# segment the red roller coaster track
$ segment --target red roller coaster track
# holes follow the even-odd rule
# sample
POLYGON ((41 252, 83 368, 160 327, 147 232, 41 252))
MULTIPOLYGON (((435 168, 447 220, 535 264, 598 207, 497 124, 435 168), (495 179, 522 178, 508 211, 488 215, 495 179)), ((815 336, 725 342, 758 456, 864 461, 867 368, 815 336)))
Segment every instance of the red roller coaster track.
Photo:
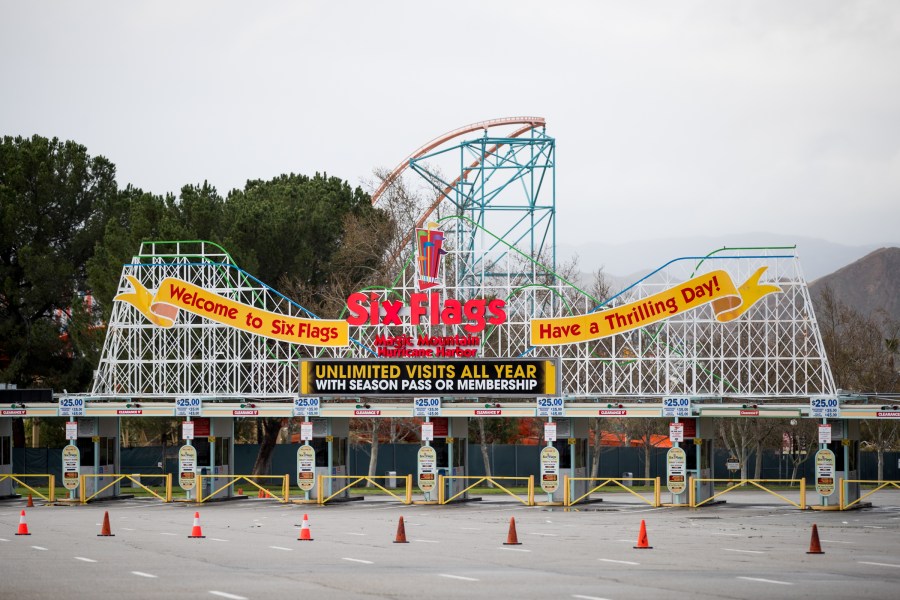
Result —
MULTIPOLYGON (((517 137, 537 127, 544 127, 546 123, 544 117, 506 117, 473 123, 450 131, 430 141, 411 154, 392 170, 372 196, 372 205, 376 204, 382 194, 403 172, 408 167, 411 160, 422 156, 445 143, 460 136, 479 130, 484 130, 495 127, 519 124, 523 126, 506 137, 517 137)), ((450 186, 445 190, 445 194, 463 177, 479 164, 480 160, 475 162, 450 186)), ((422 223, 434 209, 443 197, 444 193, 436 199, 435 204, 419 219, 422 223)), ((494 153, 503 144, 499 144, 486 151, 486 155, 494 153)))

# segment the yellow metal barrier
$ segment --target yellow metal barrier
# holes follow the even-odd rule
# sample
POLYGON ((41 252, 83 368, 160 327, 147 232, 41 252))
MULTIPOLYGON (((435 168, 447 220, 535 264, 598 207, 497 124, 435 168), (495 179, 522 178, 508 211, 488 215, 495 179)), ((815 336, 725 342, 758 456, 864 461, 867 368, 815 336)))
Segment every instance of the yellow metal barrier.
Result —
POLYGON ((622 478, 600 478, 572 477, 566 476, 564 479, 564 506, 571 506, 580 502, 598 490, 611 483, 616 485, 635 496, 642 501, 654 507, 658 507, 661 505, 660 498, 660 478, 640 478, 636 477, 622 478), (624 479, 632 481, 641 481, 652 482, 654 488, 653 499, 649 500, 632 489, 623 483, 624 479), (599 481, 601 483, 577 498, 572 498, 573 495, 571 483, 577 481, 599 481))
POLYGON ((868 480, 841 480, 839 491, 839 505, 841 510, 845 510, 869 496, 887 487, 893 487, 900 490, 900 481, 868 480), (862 495, 857 499, 850 503, 846 503, 846 489, 845 485, 850 483, 868 484, 877 485, 874 489, 862 495))
POLYGON ((81 504, 85 504, 120 481, 127 480, 136 484, 163 502, 172 502, 172 474, 81 474, 80 479, 79 492, 81 504), (112 482, 106 485, 89 496, 86 496, 86 483, 88 478, 113 478, 112 482), (142 478, 163 478, 165 485, 165 489, 164 496, 159 495, 157 492, 142 483, 142 478))
POLYGON ((51 474, 0 474, 0 482, 6 479, 10 479, 20 485, 26 488, 34 494, 48 502, 53 502, 55 499, 55 476, 51 474), (47 478, 48 484, 48 494, 44 495, 23 481, 22 478, 47 478))
POLYGON ((806 484, 805 479, 761 479, 753 480, 745 479, 737 481, 733 479, 698 478, 691 478, 689 481, 689 504, 691 508, 696 508, 705 504, 735 489, 749 484, 783 500, 788 503, 802 510, 807 509, 806 500, 806 484), (708 482, 732 484, 724 490, 713 495, 701 502, 697 502, 696 497, 696 483, 708 482), (761 484, 784 483, 794 484, 799 482, 800 501, 797 503, 766 487, 761 484))
POLYGON ((528 506, 534 506, 534 476, 522 477, 488 477, 444 475, 438 477, 438 504, 447 504, 483 482, 491 483, 517 500, 528 506), (461 491, 449 498, 445 498, 444 482, 451 480, 476 480, 461 491), (498 481, 509 481, 507 480, 524 481, 527 485, 527 498, 523 499, 498 481))
POLYGON ((320 475, 317 482, 317 493, 318 503, 323 505, 325 504, 346 490, 362 482, 367 482, 372 484, 394 498, 407 505, 411 504, 412 500, 412 475, 400 476, 360 476, 338 475, 320 475), (403 497, 378 483, 376 479, 386 480, 391 478, 400 479, 405 479, 405 493, 403 497), (354 480, 343 487, 326 498, 324 495, 324 479, 333 479, 354 480))
POLYGON ((240 481, 244 481, 283 503, 289 502, 289 475, 252 475, 198 474, 196 491, 197 493, 197 502, 202 503, 210 499, 224 490, 233 486, 240 481), (211 491, 209 495, 203 497, 203 481, 206 479, 227 479, 229 482, 215 490, 211 491), (282 486, 280 497, 258 484, 255 480, 276 480, 281 482, 282 486))

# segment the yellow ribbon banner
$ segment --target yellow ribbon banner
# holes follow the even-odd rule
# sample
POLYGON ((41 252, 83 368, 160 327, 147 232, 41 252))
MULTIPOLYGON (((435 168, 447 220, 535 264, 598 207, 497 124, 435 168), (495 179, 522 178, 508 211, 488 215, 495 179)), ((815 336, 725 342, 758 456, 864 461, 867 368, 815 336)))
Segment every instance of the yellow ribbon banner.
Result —
POLYGON ((532 346, 557 345, 585 342, 623 333, 655 323, 711 302, 716 319, 723 324, 739 317, 765 295, 782 291, 778 286, 758 283, 760 278, 767 267, 761 267, 742 285, 737 289, 728 271, 718 270, 696 277, 681 284, 640 300, 621 306, 589 314, 569 317, 542 319, 532 319, 530 337, 532 346))
POLYGON ((184 310, 222 324, 268 338, 304 345, 330 347, 346 347, 349 343, 349 327, 346 321, 298 318, 262 310, 224 297, 177 278, 167 278, 162 281, 155 295, 144 287, 137 278, 127 275, 135 291, 117 295, 114 300, 129 303, 142 313, 150 322, 167 329, 173 325, 180 309, 184 310))

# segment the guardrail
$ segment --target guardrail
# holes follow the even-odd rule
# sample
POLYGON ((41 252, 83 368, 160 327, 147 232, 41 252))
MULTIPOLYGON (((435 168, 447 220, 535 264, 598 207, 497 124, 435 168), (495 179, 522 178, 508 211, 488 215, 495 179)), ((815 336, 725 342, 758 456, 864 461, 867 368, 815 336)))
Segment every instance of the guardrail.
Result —
POLYGON ((888 480, 845 480, 841 479, 839 489, 839 505, 841 510, 845 510, 860 502, 867 497, 887 487, 893 487, 900 490, 900 481, 888 480), (869 491, 852 502, 846 503, 846 485, 851 483, 866 484, 876 485, 875 489, 869 491))
POLYGON ((346 490, 362 482, 370 483, 394 498, 407 505, 412 503, 412 475, 400 476, 373 476, 327 475, 319 475, 317 483, 317 496, 319 504, 324 505, 346 490), (330 479, 335 480, 339 479, 348 480, 354 480, 327 497, 324 496, 324 479, 330 479), (378 483, 375 479, 389 480, 387 479, 405 480, 405 484, 404 488, 405 492, 403 497, 378 483))
POLYGON ((534 476, 532 475, 525 477, 489 477, 446 475, 438 475, 438 504, 447 504, 483 482, 487 482, 495 486, 527 506, 534 506, 534 476), (445 486, 444 483, 453 480, 475 480, 474 482, 453 496, 446 498, 445 486), (527 485, 527 497, 524 499, 499 482, 508 480, 524 481, 527 485))
POLYGON ((609 484, 614 484, 633 495, 642 501, 654 507, 661 507, 660 494, 660 477, 652 478, 640 478, 636 477, 618 478, 602 478, 574 477, 564 476, 564 506, 572 506, 584 500, 592 494, 609 484), (627 481, 643 481, 652 482, 654 487, 653 499, 649 500, 622 482, 627 481), (597 481, 602 482, 577 498, 573 498, 572 483, 577 481, 587 481, 585 482, 597 481))
POLYGON ((0 482, 6 479, 10 479, 20 485, 26 488, 35 495, 49 502, 55 501, 55 476, 51 474, 0 474, 0 482), (22 478, 47 478, 48 495, 43 494, 23 481, 22 478))
POLYGON ((142 488, 163 502, 172 502, 172 474, 82 474, 80 477, 79 495, 81 504, 85 504, 120 481, 124 480, 128 480, 142 488), (86 496, 86 483, 88 478, 113 478, 113 481, 98 490, 95 490, 90 496, 86 496), (141 478, 163 478, 165 490, 163 497, 151 488, 143 484, 141 478))
POLYGON ((199 474, 197 477, 197 502, 202 503, 212 498, 224 490, 234 486, 238 482, 243 481, 281 502, 286 503, 290 501, 289 494, 289 475, 237 475, 215 474, 199 474), (225 479, 229 480, 227 483, 212 491, 207 495, 203 497, 203 481, 206 479, 225 479), (256 480, 275 480, 281 482, 282 488, 280 497, 274 494, 266 488, 260 485, 256 480))
POLYGON ((704 478, 690 478, 688 483, 689 493, 689 504, 690 508, 696 508, 710 502, 716 498, 745 485, 752 485, 802 510, 806 510, 806 484, 805 479, 744 479, 736 481, 732 479, 704 478), (764 485, 773 483, 799 483, 800 501, 797 503, 768 488, 764 485), (732 484, 724 490, 714 494, 703 501, 697 502, 696 497, 696 484, 705 482, 732 484))

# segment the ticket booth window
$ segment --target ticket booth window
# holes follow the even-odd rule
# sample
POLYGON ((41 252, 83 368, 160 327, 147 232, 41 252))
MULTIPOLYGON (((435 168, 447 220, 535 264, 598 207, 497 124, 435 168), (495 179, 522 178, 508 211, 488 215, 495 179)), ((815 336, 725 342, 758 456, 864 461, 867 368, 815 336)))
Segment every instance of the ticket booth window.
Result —
POLYGON ((210 465, 210 444, 205 440, 195 440, 194 446, 197 451, 197 465, 202 466, 206 466, 210 465))
POLYGON ((91 438, 78 438, 76 444, 80 453, 80 463, 82 467, 92 467, 94 464, 94 444, 91 438))
POLYGON ((230 446, 231 438, 217 438, 215 452, 215 461, 212 466, 219 466, 230 465, 230 446))

